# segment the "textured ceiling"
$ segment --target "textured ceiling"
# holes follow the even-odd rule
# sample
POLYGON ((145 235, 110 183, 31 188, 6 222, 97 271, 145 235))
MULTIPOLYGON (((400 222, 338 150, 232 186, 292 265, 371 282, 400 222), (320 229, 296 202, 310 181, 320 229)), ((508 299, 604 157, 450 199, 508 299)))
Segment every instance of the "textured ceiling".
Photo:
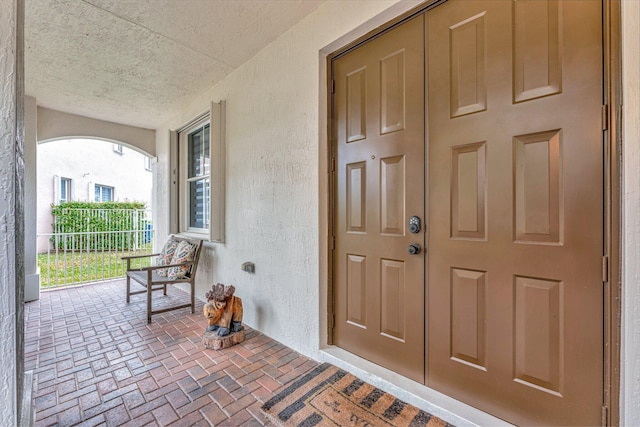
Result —
POLYGON ((155 128, 169 118, 174 112, 237 68, 320 5, 325 0, 27 0, 25 18, 25 77, 27 94, 36 97, 38 105, 66 112, 142 127, 155 128))

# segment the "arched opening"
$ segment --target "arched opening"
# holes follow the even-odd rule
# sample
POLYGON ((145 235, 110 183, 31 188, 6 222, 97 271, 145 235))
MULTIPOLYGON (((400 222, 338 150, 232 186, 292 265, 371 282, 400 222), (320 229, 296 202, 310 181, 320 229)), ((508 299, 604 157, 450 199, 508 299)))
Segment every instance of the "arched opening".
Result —
POLYGON ((141 149, 124 142, 105 138, 60 138, 38 141, 37 148, 36 209, 37 261, 40 272, 40 288, 46 289, 75 284, 106 280, 124 275, 123 263, 120 259, 123 254, 150 253, 153 231, 151 208, 153 187, 152 158, 141 149))

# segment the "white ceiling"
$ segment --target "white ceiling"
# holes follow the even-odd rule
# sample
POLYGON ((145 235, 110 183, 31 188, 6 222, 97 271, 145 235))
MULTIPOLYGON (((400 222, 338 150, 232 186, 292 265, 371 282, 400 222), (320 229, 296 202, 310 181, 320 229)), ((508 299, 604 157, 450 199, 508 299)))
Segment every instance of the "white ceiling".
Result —
POLYGON ((319 6, 325 0, 27 0, 25 15, 25 82, 27 94, 36 97, 38 105, 66 112, 147 128, 155 128, 168 119, 174 112, 233 71, 319 6))

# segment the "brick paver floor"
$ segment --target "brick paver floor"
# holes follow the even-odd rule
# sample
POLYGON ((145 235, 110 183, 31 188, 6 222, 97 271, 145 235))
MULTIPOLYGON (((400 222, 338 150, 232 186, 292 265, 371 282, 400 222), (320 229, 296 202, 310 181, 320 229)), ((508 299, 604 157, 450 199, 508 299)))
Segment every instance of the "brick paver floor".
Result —
MULTIPOLYGON (((134 295, 130 304, 125 303, 125 280, 108 282, 52 291, 42 292, 40 300, 25 304, 25 369, 34 371, 34 395, 36 411, 36 426, 60 425, 105 426, 125 425, 132 426, 154 425, 189 426, 253 426, 272 425, 260 410, 260 406, 282 387, 318 364, 314 361, 248 327, 245 342, 228 349, 218 350, 205 349, 200 342, 206 323, 202 313, 202 303, 198 302, 195 315, 184 309, 153 316, 152 324, 146 325, 145 294, 134 295)), ((168 296, 162 296, 162 292, 154 292, 154 307, 186 301, 189 295, 176 289, 169 289, 168 296)))

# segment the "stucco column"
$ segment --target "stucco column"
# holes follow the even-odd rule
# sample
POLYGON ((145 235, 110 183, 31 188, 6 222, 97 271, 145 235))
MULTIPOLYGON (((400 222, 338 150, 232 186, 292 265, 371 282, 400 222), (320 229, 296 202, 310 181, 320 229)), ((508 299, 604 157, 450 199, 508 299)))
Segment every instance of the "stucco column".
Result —
POLYGON ((18 76, 19 65, 17 60, 18 44, 18 7, 17 0, 2 0, 0 11, 0 80, 3 86, 0 92, 0 166, 0 231, 0 320, 0 393, 0 419, 4 425, 18 425, 19 400, 22 375, 18 362, 17 341, 22 339, 17 330, 18 323, 22 322, 17 295, 18 267, 16 261, 21 259, 20 255, 16 256, 23 244, 16 245, 16 209, 18 204, 16 198, 16 157, 16 151, 18 147, 17 120, 18 76))

